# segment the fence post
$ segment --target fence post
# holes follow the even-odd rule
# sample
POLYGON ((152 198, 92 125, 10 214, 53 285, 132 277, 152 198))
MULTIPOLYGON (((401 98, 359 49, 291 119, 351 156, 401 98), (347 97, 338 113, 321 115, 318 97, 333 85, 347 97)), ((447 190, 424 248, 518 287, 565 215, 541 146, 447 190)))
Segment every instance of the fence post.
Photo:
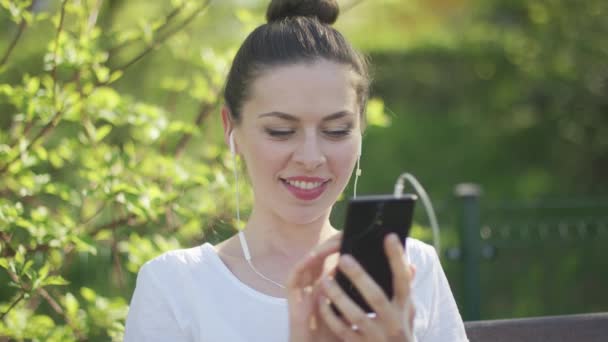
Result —
POLYGON ((481 247, 480 232, 480 206, 479 201, 481 193, 480 185, 468 183, 462 183, 455 186, 455 194, 459 201, 460 247, 463 265, 464 284, 464 302, 463 319, 468 321, 480 319, 480 251, 481 247))

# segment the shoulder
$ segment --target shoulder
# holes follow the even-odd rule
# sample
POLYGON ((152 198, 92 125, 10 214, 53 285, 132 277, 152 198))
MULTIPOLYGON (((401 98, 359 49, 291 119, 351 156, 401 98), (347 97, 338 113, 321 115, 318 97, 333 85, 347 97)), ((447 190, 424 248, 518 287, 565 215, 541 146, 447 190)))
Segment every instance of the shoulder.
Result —
POLYGON ((181 274, 189 273, 192 269, 196 268, 201 269, 201 265, 209 262, 208 248, 213 248, 209 243, 194 247, 167 251, 148 261, 141 266, 139 273, 141 274, 145 274, 149 277, 158 278, 164 278, 169 277, 170 279, 181 274))
POLYGON ((406 254, 409 259, 409 262, 413 264, 418 268, 421 267, 426 268, 434 266, 435 264, 439 262, 438 256, 433 246, 421 241, 414 238, 410 238, 408 237, 406 241, 406 254))
POLYGON ((415 274, 413 287, 422 289, 421 291, 427 292, 436 287, 439 275, 443 274, 442 265, 434 247, 431 245, 416 239, 408 238, 406 245, 406 257, 409 263, 415 266, 415 274))
POLYGON ((206 268, 199 266, 205 262, 205 244, 197 247, 167 251, 143 264, 138 273, 134 292, 131 301, 125 331, 125 341, 135 341, 186 340, 185 334, 192 325, 195 314, 195 307, 192 303, 196 295, 196 283, 193 277, 201 276, 198 272, 206 268))

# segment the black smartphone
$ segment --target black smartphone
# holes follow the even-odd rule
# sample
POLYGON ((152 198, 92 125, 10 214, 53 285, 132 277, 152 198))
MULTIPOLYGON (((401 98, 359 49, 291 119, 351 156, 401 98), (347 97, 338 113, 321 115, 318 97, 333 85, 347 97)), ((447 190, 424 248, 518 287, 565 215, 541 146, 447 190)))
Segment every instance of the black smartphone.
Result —
MULTIPOLYGON (((346 218, 340 250, 340 254, 348 254, 353 256, 366 271, 381 287, 389 298, 393 298, 393 286, 392 273, 384 247, 384 238, 391 233, 395 233, 404 244, 411 226, 416 195, 406 194, 399 197, 391 195, 381 195, 361 196, 349 200, 346 214, 346 218)), ((338 269, 335 277, 336 281, 349 296, 367 313, 373 312, 373 310, 349 279, 338 269)), ((332 303, 332 307, 336 313, 340 314, 336 307, 332 303)))

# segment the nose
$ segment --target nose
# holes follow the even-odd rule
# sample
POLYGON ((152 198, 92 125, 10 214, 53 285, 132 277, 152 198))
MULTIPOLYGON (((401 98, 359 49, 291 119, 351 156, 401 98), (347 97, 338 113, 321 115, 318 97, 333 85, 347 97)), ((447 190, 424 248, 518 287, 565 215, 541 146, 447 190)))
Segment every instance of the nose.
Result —
POLYGON ((303 168, 307 171, 313 171, 326 162, 326 157, 321 147, 321 143, 315 133, 307 133, 299 143, 293 154, 293 161, 303 168))

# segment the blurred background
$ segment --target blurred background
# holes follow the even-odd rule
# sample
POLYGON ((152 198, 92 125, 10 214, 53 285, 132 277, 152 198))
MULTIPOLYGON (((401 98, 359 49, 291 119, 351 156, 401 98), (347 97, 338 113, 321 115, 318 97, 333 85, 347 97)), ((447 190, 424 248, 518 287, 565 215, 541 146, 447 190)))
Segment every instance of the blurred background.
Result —
MULTIPOLYGON (((141 1, 97 0, 0 0, 0 336, 0 340, 120 340, 138 268, 146 261, 167 250, 220 241, 235 232, 232 172, 233 165, 223 141, 219 111, 224 80, 236 49, 251 30, 263 23, 267 1, 249 0, 196 1, 186 0, 141 1)), ((468 0, 343 0, 336 28, 369 57, 373 66, 372 98, 367 109, 369 124, 363 143, 361 193, 388 193, 401 172, 410 171, 421 181, 433 200, 441 228, 441 259, 465 320, 524 317, 608 311, 608 268, 602 252, 608 240, 608 2, 601 0, 574 1, 468 0)), ((429 242, 433 241, 423 207, 419 204, 413 236, 429 242)), ((338 202, 331 219, 338 228, 343 220, 344 202, 338 202)), ((247 202, 252 203, 247 184, 241 186, 247 202)))

